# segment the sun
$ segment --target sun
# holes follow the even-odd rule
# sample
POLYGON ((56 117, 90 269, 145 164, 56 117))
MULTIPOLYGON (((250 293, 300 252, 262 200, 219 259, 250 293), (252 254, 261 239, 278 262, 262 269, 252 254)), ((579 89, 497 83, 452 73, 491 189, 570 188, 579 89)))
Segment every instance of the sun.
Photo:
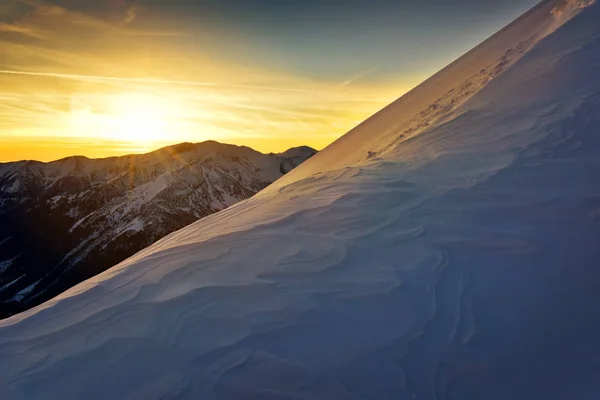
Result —
POLYGON ((167 141, 173 138, 175 131, 177 108, 165 98, 156 95, 141 93, 116 94, 102 95, 94 98, 76 99, 72 101, 71 107, 68 117, 73 136, 93 137, 112 141, 134 143, 143 147, 151 147, 154 143, 167 141))
POLYGON ((143 143, 167 139, 168 135, 169 106, 157 96, 142 94, 125 94, 116 97, 115 101, 111 105, 110 117, 114 125, 114 133, 119 140, 143 143))

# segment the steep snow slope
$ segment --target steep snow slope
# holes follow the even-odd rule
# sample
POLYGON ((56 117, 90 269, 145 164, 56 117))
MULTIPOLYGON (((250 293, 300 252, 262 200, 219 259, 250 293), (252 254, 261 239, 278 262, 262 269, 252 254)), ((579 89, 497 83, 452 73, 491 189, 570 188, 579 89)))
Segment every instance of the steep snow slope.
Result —
POLYGON ((600 299, 600 79, 600 5, 588 1, 546 2, 407 96, 421 107, 408 112, 402 99, 258 195, 178 231, 103 274, 30 311, 0 323, 0 394, 3 398, 276 399, 595 399, 599 397, 600 313, 595 311, 600 299), (500 65, 501 72, 488 79, 479 75, 500 65), (476 77, 456 64, 479 72, 476 77))
POLYGON ((280 183, 291 182, 301 175, 320 172, 327 169, 340 168, 363 163, 365 159, 384 154, 400 143, 449 118, 464 101, 509 67, 541 39, 558 28, 582 8, 591 3, 590 0, 543 1, 531 12, 527 13, 461 58, 408 93, 339 139, 334 145, 330 146, 310 163, 280 183), (551 12, 555 18, 546 18, 551 12))
POLYGON ((293 148, 282 154, 263 154, 248 148, 212 142, 194 144, 186 143, 164 148, 148 154, 102 159, 88 159, 84 157, 73 157, 49 163, 27 162, 0 164, 0 319, 25 310, 53 297, 80 282, 105 270, 174 231, 253 195, 313 155, 317 151, 307 147, 293 148))

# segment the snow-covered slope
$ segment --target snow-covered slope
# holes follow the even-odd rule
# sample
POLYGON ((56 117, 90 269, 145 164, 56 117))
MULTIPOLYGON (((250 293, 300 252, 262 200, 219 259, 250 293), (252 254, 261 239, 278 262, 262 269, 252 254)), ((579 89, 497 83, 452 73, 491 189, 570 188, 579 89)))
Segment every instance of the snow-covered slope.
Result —
POLYGON ((195 144, 184 143, 147 154, 94 160, 83 157, 73 157, 50 163, 26 162, 0 164, 0 318, 28 309, 123 260, 168 234, 204 217, 250 197, 313 155, 317 151, 307 147, 293 148, 282 154, 262 154, 251 149, 212 142, 195 144))
POLYGON ((34 309, 0 323, 0 397, 14 399, 81 398, 182 399, 487 399, 597 399, 600 395, 600 312, 600 187, 600 5, 589 1, 551 1, 549 0, 259 194, 170 235, 117 266, 34 309))

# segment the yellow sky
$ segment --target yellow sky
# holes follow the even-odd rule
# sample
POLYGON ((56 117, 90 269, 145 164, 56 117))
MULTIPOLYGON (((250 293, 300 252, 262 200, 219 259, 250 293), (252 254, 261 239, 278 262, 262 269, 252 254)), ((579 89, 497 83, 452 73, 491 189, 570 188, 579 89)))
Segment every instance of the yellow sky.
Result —
POLYGON ((143 24, 131 24, 145 12, 128 3, 117 1, 109 17, 99 17, 46 2, 30 0, 7 0, 0 7, 0 162, 28 159, 47 161, 73 155, 99 157, 149 151, 166 145, 187 141, 195 142, 213 140, 249 146, 263 152, 280 152, 292 146, 307 145, 321 149, 373 113, 386 105, 425 78, 428 73, 405 76, 393 83, 365 83, 365 78, 377 69, 371 68, 335 81, 309 78, 289 72, 285 68, 244 65, 217 58, 209 52, 203 52, 200 40, 176 29, 176 25, 165 23, 147 30, 143 24), (174 42, 201 49, 191 52, 172 46, 174 42))

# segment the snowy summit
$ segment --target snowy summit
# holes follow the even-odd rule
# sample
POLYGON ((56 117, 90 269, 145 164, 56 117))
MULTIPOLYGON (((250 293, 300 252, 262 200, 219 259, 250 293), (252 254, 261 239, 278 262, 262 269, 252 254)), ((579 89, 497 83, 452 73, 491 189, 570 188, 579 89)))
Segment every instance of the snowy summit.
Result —
POLYGON ((254 197, 177 231, 104 273, 31 310, 0 322, 0 398, 5 399, 368 399, 471 400, 538 399, 590 400, 600 398, 600 312, 600 187, 600 4, 587 0, 547 0, 254 197))

